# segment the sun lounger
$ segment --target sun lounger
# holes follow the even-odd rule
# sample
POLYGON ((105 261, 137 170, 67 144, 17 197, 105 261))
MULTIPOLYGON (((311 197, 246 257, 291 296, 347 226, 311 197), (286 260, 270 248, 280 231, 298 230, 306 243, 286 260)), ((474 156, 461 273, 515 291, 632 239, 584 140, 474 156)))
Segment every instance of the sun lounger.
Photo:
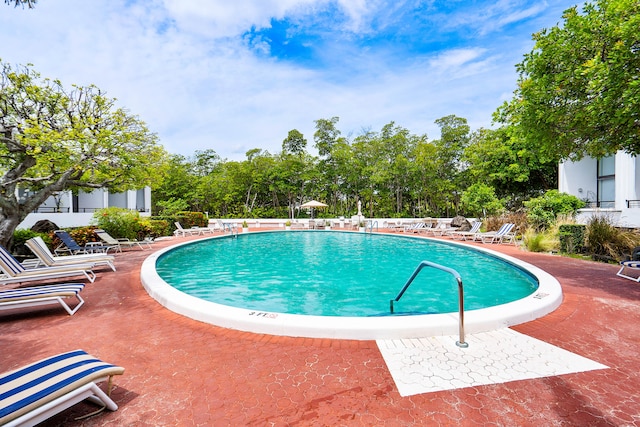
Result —
POLYGON ((113 376, 123 374, 124 368, 103 362, 80 349, 47 358, 10 372, 0 375, 0 425, 7 427, 31 425, 37 424, 86 399, 114 411, 118 409, 117 405, 110 397, 113 376), (106 393, 96 384, 108 380, 106 393))
POLYGON ((58 303, 72 316, 84 303, 84 301, 79 294, 85 285, 81 283, 72 283, 70 284, 56 284, 6 290, 0 291, 0 310, 7 310, 17 308, 47 305, 58 303), (68 298, 75 298, 79 301, 73 309, 64 301, 68 298))
POLYGON ((137 240, 132 240, 125 238, 119 238, 117 239, 113 237, 105 231, 101 229, 97 229, 93 231, 105 244, 116 247, 119 253, 124 249, 138 246, 142 250, 144 250, 143 243, 149 248, 151 248, 150 242, 146 241, 142 242, 137 240))
POLYGON ((501 226, 499 230, 495 231, 488 232, 482 233, 477 233, 472 239, 477 240, 483 243, 501 243, 505 242, 510 243, 515 243, 515 235, 512 231, 516 224, 510 223, 506 223, 501 226))
MULTIPOLYGON (((25 244, 37 257, 32 263, 34 267, 43 266, 66 266, 81 263, 90 263, 96 266, 105 265, 116 271, 113 256, 101 253, 91 254, 85 254, 61 256, 56 256, 50 252, 49 248, 39 235, 26 241, 25 244)), ((26 266, 28 262, 24 261, 22 264, 26 266)))
POLYGON ((0 284, 18 283, 32 281, 37 281, 57 279, 78 276, 84 276, 92 283, 95 279, 95 275, 92 270, 94 264, 77 264, 66 266, 60 266, 36 268, 28 269, 17 261, 4 247, 0 246, 0 280, 0 284))
POLYGON ((207 233, 213 234, 215 230, 209 227, 194 227, 185 229, 179 222, 175 222, 176 229, 173 234, 176 236, 180 235, 184 237, 188 235, 201 235, 207 233))
POLYGON ((471 239, 477 234, 482 224, 483 223, 479 221, 475 221, 472 225, 470 230, 466 231, 451 231, 447 234, 454 239, 464 240, 471 239))
POLYGON ((83 247, 78 244, 71 236, 69 233, 63 230, 57 230, 53 232, 63 243, 53 250, 55 254, 62 253, 78 254, 99 253, 107 253, 111 249, 116 249, 116 247, 107 245, 103 245, 98 242, 89 242, 83 247))
POLYGON ((621 267, 619 271, 615 274, 618 276, 632 280, 636 282, 640 282, 640 261, 633 260, 629 261, 623 261, 620 263, 621 267), (638 275, 631 275, 631 272, 634 272, 638 275))

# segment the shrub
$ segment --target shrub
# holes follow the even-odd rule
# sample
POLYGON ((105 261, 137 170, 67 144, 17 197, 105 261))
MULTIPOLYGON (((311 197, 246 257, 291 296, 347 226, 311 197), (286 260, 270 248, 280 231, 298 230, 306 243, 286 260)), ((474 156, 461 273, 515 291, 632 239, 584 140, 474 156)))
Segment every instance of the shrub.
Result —
POLYGON ((46 244, 50 244, 51 240, 50 236, 46 233, 40 233, 33 231, 30 229, 16 229, 13 234, 11 246, 9 250, 14 253, 31 254, 31 251, 24 247, 25 242, 30 239, 34 237, 38 236, 42 237, 46 244))
POLYGON ((504 210, 504 202, 496 196, 494 188, 482 183, 475 183, 466 189, 463 193, 461 199, 463 205, 467 216, 473 216, 478 218, 498 214, 504 210))
POLYGON ((138 211, 115 207, 110 207, 98 210, 94 213, 92 222, 115 238, 124 238, 137 239, 140 231, 140 217, 138 211))
POLYGON ((586 226, 581 224, 561 224, 558 229, 558 234, 561 251, 567 253, 582 253, 584 250, 586 230, 586 226))
POLYGON ((559 242, 556 234, 550 231, 536 232, 532 229, 528 229, 523 235, 523 241, 526 248, 532 252, 546 252, 557 251, 559 246, 559 242))
POLYGON ((202 212, 191 212, 184 211, 176 213, 176 218, 174 222, 177 221, 185 228, 198 227, 203 227, 208 225, 205 216, 202 212))
POLYGON ((593 216, 590 220, 586 228, 586 245, 590 253, 596 258, 600 258, 608 260, 622 260, 622 254, 631 252, 634 248, 640 244, 640 236, 636 233, 628 231, 623 231, 613 226, 609 218, 602 216, 593 216))
POLYGON ((524 202, 530 224, 537 229, 544 229, 549 227, 554 224, 559 215, 568 215, 573 216, 578 209, 584 207, 585 202, 574 196, 554 190, 549 190, 543 196, 537 197, 524 202))

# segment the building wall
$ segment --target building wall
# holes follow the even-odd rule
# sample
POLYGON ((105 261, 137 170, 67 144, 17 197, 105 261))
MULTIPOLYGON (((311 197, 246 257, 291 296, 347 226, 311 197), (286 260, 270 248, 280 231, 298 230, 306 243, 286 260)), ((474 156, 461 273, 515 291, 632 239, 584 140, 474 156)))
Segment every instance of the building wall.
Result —
POLYGON ((78 227, 90 225, 95 211, 107 207, 118 207, 139 211, 141 216, 151 216, 151 192, 150 187, 139 190, 132 190, 122 193, 109 194, 107 189, 97 189, 90 192, 79 191, 75 208, 73 204, 73 196, 71 191, 61 193, 55 197, 51 197, 35 212, 30 213, 21 223, 18 227, 22 229, 32 227, 38 220, 50 220, 61 228, 78 227), (56 198, 58 202, 56 207, 56 198))
MULTIPOLYGON (((640 201, 633 202, 640 199, 640 162, 638 157, 622 152, 617 152, 615 159, 615 207, 606 209, 594 207, 582 209, 578 212, 577 220, 582 223, 586 223, 594 216, 605 216, 614 224, 621 227, 629 227, 636 228, 640 227, 640 201)), ((559 190, 577 197, 588 202, 597 202, 597 160, 587 157, 577 162, 564 162, 559 165, 559 190)))

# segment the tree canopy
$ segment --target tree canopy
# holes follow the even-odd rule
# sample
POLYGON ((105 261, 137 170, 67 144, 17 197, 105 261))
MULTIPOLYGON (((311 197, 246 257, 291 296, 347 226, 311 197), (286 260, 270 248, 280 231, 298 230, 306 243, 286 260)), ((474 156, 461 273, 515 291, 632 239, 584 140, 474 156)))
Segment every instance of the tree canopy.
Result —
POLYGON ((522 137, 532 146, 537 146, 544 160, 579 159, 586 154, 598 158, 623 150, 632 154, 640 154, 640 39, 637 32, 640 27, 640 2, 636 0, 598 0, 584 5, 581 12, 576 6, 567 10, 562 14, 563 23, 533 35, 534 48, 517 67, 519 74, 518 86, 513 99, 501 107, 497 117, 500 122, 516 125, 522 137))
POLYGON ((157 144, 157 138, 140 119, 115 105, 116 100, 109 98, 95 86, 65 88, 59 80, 44 79, 29 66, 13 67, 0 61, 0 244, 6 244, 19 223, 49 197, 63 190, 107 188, 115 192, 140 188, 155 183, 166 155, 163 148, 157 144))

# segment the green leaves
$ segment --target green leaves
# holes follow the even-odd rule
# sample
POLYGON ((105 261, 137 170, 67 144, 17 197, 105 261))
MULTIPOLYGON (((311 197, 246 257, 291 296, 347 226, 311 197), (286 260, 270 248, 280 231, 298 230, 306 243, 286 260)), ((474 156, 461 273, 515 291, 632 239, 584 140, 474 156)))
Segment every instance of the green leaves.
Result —
MULTIPOLYGON (((157 143, 157 136, 149 131, 144 122, 115 105, 115 100, 108 98, 95 86, 74 86, 68 91, 59 80, 44 79, 28 66, 14 68, 0 61, 0 133, 4 136, 0 141, 0 174, 1 203, 0 216, 12 215, 12 221, 19 221, 55 192, 70 189, 107 187, 113 192, 142 188, 158 181, 166 153, 157 143), (15 196, 16 188, 32 190, 29 198, 19 203, 15 196)), ((1 230, 0 242, 8 234, 1 230)))
POLYGON ((520 74, 517 91, 513 100, 501 108, 499 115, 501 121, 521 128, 522 134, 532 145, 537 143, 541 157, 549 160, 578 159, 585 155, 598 158, 621 150, 640 155, 640 91, 637 86, 640 75, 640 42, 637 35, 640 27, 640 3, 636 0, 599 0, 584 5, 582 13, 574 6, 563 13, 564 24, 534 34, 535 47, 517 67, 520 74))

